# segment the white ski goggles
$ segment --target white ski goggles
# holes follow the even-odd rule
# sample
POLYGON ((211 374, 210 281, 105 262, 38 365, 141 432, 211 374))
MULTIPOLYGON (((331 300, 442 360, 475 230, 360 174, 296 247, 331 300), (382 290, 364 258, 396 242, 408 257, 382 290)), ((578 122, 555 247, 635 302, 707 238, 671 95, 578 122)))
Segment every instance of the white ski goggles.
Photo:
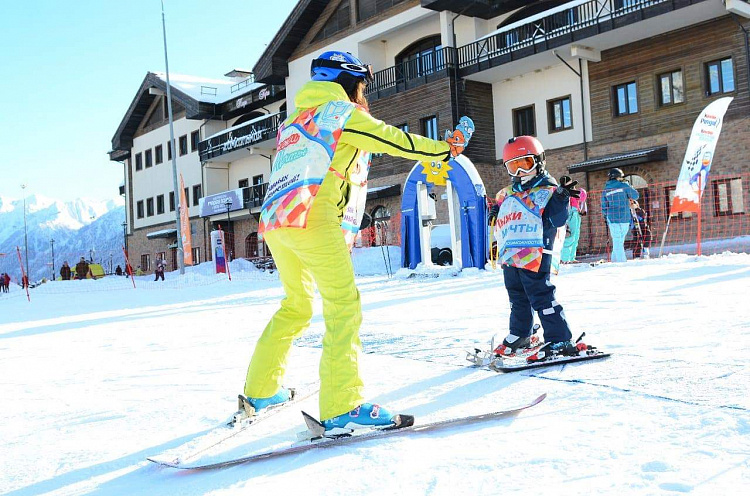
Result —
POLYGON ((535 170, 538 165, 534 155, 526 155, 524 156, 518 157, 505 162, 504 163, 509 175, 516 177, 522 174, 527 174, 535 170))

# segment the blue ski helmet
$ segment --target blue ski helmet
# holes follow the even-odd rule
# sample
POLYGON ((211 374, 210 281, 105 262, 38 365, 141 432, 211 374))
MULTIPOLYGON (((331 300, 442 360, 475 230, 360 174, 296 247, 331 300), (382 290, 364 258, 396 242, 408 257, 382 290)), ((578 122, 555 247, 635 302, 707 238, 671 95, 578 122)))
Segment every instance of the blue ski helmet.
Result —
POLYGON ((369 83, 373 80, 372 66, 363 64, 358 58, 347 52, 335 51, 328 51, 323 53, 312 61, 311 66, 311 79, 314 81, 325 81, 336 82, 343 73, 358 79, 363 79, 369 83))

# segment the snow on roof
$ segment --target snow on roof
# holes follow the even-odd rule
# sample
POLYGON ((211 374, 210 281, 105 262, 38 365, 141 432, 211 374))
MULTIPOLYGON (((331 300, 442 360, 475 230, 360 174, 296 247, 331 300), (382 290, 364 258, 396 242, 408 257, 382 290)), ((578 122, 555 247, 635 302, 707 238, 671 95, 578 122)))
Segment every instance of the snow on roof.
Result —
MULTIPOLYGON (((237 82, 236 78, 208 78, 170 73, 170 84, 192 98, 198 101, 217 104, 223 103, 231 99, 264 86, 262 83, 250 83, 246 85, 237 82)), ((158 71, 155 75, 166 82, 166 74, 158 71)))

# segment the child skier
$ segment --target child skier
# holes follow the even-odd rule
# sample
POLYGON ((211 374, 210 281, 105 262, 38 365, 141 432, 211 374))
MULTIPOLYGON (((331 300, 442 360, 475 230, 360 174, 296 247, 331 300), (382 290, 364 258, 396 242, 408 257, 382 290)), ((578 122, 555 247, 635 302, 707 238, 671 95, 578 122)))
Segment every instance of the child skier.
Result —
POLYGON ((532 348, 539 344, 538 337, 533 334, 533 310, 537 311, 547 345, 526 360, 530 362, 542 360, 552 355, 575 355, 579 352, 571 340, 572 336, 561 306, 555 298, 555 287, 550 281, 550 273, 559 261, 560 228, 566 225, 570 198, 578 198, 577 180, 560 186, 545 170, 545 154, 541 143, 532 136, 518 136, 510 139, 503 149, 503 162, 513 184, 500 191, 490 211, 490 222, 494 223, 500 261, 502 265, 505 286, 509 296, 511 307, 509 334, 494 351, 498 356, 513 356, 517 351, 532 348))
POLYGON ((250 405, 257 411, 290 400, 289 391, 282 386, 287 360, 293 341, 309 326, 313 309, 313 291, 316 284, 322 297, 325 331, 320 368, 320 415, 327 432, 334 433, 358 428, 392 424, 392 415, 387 409, 364 401, 363 386, 358 367, 360 344, 359 329, 362 318, 359 293, 356 287, 347 238, 356 233, 361 222, 366 192, 365 187, 371 152, 388 154, 419 161, 443 161, 461 152, 466 143, 447 143, 404 132, 372 117, 367 110, 364 88, 373 78, 371 69, 348 52, 328 51, 312 61, 311 78, 296 94, 294 111, 280 127, 277 139, 277 151, 258 227, 272 252, 286 296, 259 339, 248 368, 244 392, 250 405))

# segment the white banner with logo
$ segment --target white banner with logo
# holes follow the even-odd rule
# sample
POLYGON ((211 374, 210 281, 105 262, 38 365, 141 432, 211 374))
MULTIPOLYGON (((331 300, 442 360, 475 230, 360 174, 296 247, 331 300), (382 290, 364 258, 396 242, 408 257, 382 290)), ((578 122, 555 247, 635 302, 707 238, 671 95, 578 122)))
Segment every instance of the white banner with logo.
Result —
POLYGON ((714 101, 707 106, 695 121, 683 161, 671 208, 670 215, 680 212, 699 212, 702 193, 705 187, 712 162, 716 146, 722 127, 724 115, 733 98, 728 96, 714 101))

